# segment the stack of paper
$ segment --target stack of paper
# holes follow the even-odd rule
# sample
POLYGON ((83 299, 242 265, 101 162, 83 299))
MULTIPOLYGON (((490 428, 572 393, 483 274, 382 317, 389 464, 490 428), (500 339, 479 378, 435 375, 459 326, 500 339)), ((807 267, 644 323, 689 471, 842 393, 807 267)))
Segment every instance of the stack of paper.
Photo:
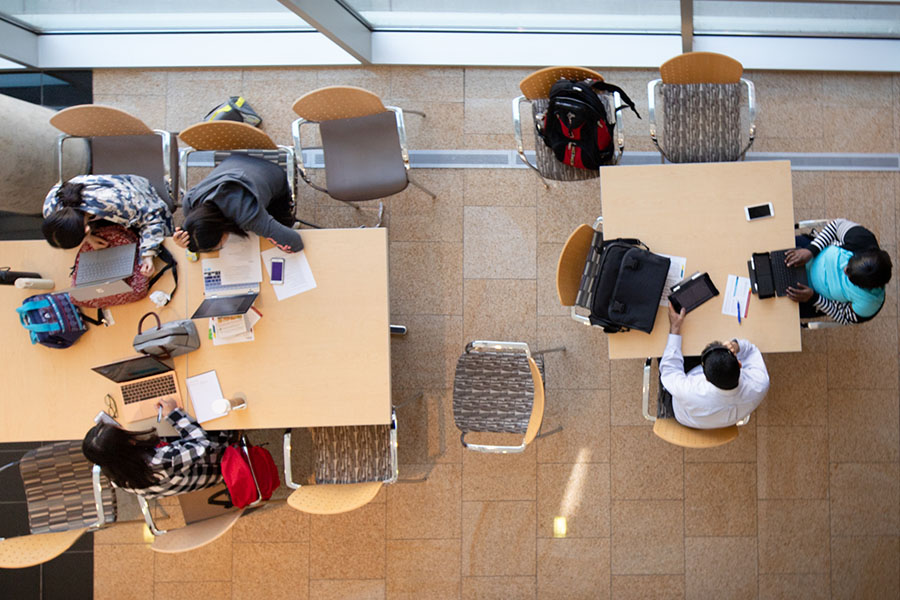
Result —
POLYGON ((253 329, 254 325, 258 322, 262 315, 254 306, 246 314, 226 317, 217 317, 209 319, 209 335, 215 345, 221 345, 253 341, 255 339, 253 329))

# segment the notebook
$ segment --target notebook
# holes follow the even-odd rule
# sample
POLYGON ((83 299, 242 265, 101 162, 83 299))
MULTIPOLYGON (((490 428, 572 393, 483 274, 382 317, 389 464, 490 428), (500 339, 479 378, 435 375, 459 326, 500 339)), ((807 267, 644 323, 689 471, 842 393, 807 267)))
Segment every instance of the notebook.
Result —
POLYGON ((175 374, 171 367, 151 356, 144 355, 120 360, 92 368, 98 373, 118 384, 120 389, 119 400, 121 404, 120 414, 123 422, 131 422, 157 416, 157 401, 164 398, 173 398, 179 408, 185 408, 175 374))
POLYGON ((808 281, 805 267, 788 267, 785 263, 785 256, 789 249, 761 253, 753 253, 748 264, 749 274, 753 291, 762 299, 774 296, 783 297, 787 295, 787 288, 797 284, 808 285, 808 281))

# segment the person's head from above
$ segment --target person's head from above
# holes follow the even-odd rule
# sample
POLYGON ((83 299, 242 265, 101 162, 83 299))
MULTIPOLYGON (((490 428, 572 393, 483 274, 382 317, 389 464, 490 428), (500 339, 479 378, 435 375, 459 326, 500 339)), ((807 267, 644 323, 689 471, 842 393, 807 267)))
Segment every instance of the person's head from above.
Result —
POLYGON ((861 288, 867 289, 882 288, 890 281, 892 272, 892 262, 887 252, 879 248, 854 253, 847 265, 845 271, 851 283, 861 288))
POLYGON ((86 235, 90 232, 90 228, 87 224, 88 215, 81 209, 83 184, 74 184, 66 181, 58 190, 56 194, 59 201, 59 206, 55 211, 45 218, 42 224, 42 234, 53 247, 67 249, 77 247, 83 242, 86 235))
POLYGON ((741 363, 736 357, 737 343, 733 341, 722 343, 717 341, 708 344, 701 354, 701 364, 707 381, 718 388, 725 390, 730 390, 737 387, 740 379, 741 363))
POLYGON ((136 489, 143 489, 153 486, 157 481, 149 464, 159 440, 155 430, 130 431, 109 423, 101 422, 88 431, 82 442, 82 452, 88 460, 100 466, 104 474, 118 486, 136 489))
POLYGON ((229 234, 234 234, 243 237, 247 237, 247 233, 238 227, 235 222, 227 218, 217 206, 211 202, 202 202, 193 209, 184 220, 183 229, 189 234, 188 249, 192 252, 209 252, 221 249, 227 240, 229 234))

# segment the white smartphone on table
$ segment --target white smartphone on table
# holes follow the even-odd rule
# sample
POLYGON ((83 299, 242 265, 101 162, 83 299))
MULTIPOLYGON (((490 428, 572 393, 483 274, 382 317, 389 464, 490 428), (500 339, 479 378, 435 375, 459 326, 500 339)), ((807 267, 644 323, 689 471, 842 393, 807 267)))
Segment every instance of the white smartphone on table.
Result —
POLYGON ((753 221, 774 216, 774 213, 772 203, 763 203, 763 204, 744 206, 745 216, 748 221, 753 221))
POLYGON ((270 280, 273 285, 279 285, 284 283, 285 267, 285 262, 283 258, 272 258, 271 261, 270 280))

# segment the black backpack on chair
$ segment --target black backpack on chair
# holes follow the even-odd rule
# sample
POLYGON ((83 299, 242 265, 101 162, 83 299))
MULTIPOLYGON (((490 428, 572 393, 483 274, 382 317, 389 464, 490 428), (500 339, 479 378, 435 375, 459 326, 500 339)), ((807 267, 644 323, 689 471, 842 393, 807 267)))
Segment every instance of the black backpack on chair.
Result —
POLYGON ((633 102, 622 89, 614 85, 592 80, 576 81, 561 79, 551 87, 547 112, 536 117, 535 124, 539 135, 545 144, 551 149, 558 160, 571 167, 593 170, 611 162, 615 151, 613 140, 615 123, 609 121, 604 103, 597 95, 597 91, 618 92, 621 98, 640 119, 633 102))

